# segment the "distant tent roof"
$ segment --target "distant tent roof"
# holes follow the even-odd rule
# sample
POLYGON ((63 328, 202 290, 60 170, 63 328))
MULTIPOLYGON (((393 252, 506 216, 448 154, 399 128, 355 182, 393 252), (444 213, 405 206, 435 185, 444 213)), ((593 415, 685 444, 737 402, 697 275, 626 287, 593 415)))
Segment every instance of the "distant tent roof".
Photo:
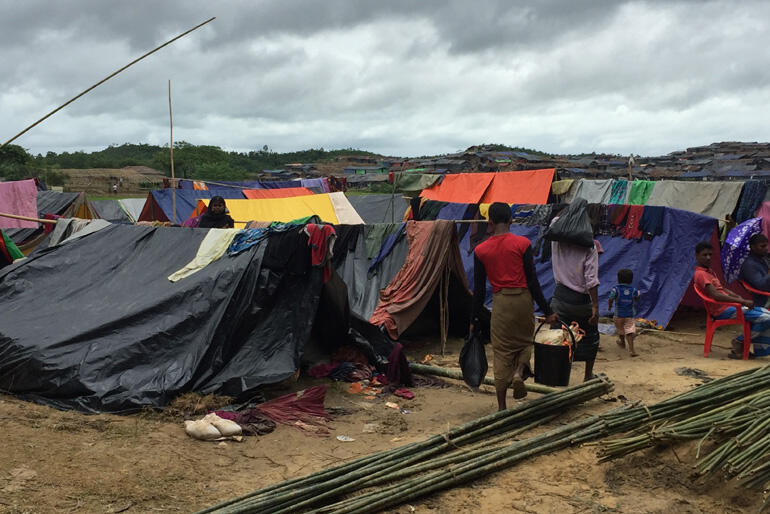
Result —
POLYGON ((480 202, 486 203, 501 202, 514 204, 547 204, 555 169, 544 169, 542 170, 519 171, 513 172, 495 173, 492 182, 480 202))
POLYGON ((97 212, 99 217, 114 223, 131 222, 129 215, 124 210, 117 200, 93 200, 92 203, 97 212))
POLYGON ((305 196, 315 194, 310 189, 303 187, 294 187, 290 188, 270 189, 247 189, 243 190, 243 195, 248 199, 286 198, 298 196, 305 196))
POLYGON ((243 199, 244 197, 241 189, 223 188, 222 189, 198 190, 170 189, 163 189, 150 192, 148 196, 138 221, 173 221, 172 201, 172 192, 176 193, 176 222, 180 223, 189 218, 196 206, 199 199, 209 199, 214 196, 221 196, 226 199, 243 199))
POLYGON ((236 228, 243 228, 246 222, 253 221, 287 222, 306 217, 316 215, 324 222, 334 224, 364 224, 362 220, 343 193, 336 193, 320 194, 282 198, 247 200, 228 200, 227 205, 231 216, 236 222, 236 228))
POLYGON ((420 196, 432 200, 457 203, 484 203, 500 202, 522 204, 546 204, 555 170, 551 169, 490 173, 465 173, 446 175, 441 183, 423 190, 420 196))
POLYGON ((400 222, 409 204, 407 200, 400 194, 391 195, 385 194, 366 194, 362 195, 347 195, 347 198, 366 224, 400 222))
POLYGON ((130 219, 134 222, 138 221, 145 204, 148 198, 126 198, 118 200, 125 212, 129 215, 130 219))

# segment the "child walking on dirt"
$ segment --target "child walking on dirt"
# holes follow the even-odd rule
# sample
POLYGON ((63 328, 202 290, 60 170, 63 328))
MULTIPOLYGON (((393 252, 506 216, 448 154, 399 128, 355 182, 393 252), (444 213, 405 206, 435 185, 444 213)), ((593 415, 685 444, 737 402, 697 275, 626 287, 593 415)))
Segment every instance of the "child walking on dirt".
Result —
POLYGON ((613 303, 615 304, 614 317, 614 323, 619 337, 617 344, 622 348, 627 347, 630 356, 635 357, 639 355, 634 350, 636 303, 640 296, 639 291, 632 286, 633 276, 632 270, 628 269, 620 269, 617 274, 618 284, 611 289, 608 302, 608 309, 613 310, 613 303))

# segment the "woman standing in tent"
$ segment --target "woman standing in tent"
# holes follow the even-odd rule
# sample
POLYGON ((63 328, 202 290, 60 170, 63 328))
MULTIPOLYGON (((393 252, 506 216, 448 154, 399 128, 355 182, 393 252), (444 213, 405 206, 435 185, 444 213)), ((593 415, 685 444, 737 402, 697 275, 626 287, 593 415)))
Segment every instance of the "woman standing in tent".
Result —
POLYGON ((228 215, 225 200, 220 196, 215 196, 211 198, 207 211, 200 218, 199 228, 234 228, 234 220, 228 215))
POLYGON ((494 355, 493 370, 499 410, 506 409, 506 394, 508 387, 512 385, 514 399, 521 399, 527 395, 524 381, 529 373, 529 363, 533 346, 533 334, 535 329, 533 299, 547 316, 546 321, 552 324, 556 319, 543 295, 535 270, 531 246, 528 239, 508 232, 512 221, 510 206, 504 203, 493 203, 489 209, 489 224, 493 231, 492 235, 474 249, 474 295, 472 320, 477 320, 485 302, 487 277, 494 290, 490 329, 491 341, 494 355))

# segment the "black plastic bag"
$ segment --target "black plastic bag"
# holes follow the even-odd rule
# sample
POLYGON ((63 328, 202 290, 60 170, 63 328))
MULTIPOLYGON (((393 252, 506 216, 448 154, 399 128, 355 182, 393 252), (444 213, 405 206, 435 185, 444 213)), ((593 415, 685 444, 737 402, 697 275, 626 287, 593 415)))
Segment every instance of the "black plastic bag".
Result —
POLYGON ((473 390, 477 390, 486 376, 488 365, 484 346, 484 342, 478 330, 474 328, 474 330, 469 334, 461 351, 459 359, 463 377, 463 379, 473 390))
POLYGON ((587 201, 581 198, 575 200, 562 212, 558 218, 546 231, 543 237, 547 240, 572 244, 584 247, 591 248, 594 246, 593 230, 590 221, 587 210, 587 201))

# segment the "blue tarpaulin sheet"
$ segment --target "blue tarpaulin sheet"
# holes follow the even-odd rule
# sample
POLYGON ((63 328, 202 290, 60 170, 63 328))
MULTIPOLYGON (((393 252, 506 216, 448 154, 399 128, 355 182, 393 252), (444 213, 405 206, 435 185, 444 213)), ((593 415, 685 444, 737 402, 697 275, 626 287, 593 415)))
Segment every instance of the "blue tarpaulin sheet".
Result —
MULTIPOLYGON (((600 290, 600 315, 608 316, 607 302, 610 289, 617 283, 617 271, 625 267, 634 271, 634 286, 642 293, 637 308, 637 316, 651 320, 656 320, 658 325, 667 326, 689 287, 693 274, 695 262, 694 248, 699 241, 710 241, 717 226, 715 219, 698 214, 666 207, 663 218, 663 234, 650 240, 630 240, 620 237, 596 236, 604 250, 599 259, 600 290)), ((538 255, 536 259, 536 271, 545 296, 549 300, 555 287, 550 260, 541 263, 538 255)), ((466 231, 460 242, 460 250, 469 285, 473 285, 473 256, 469 249, 471 231, 466 231)), ((512 224, 510 232, 529 238, 535 247, 542 228, 512 224)), ((488 307, 491 303, 491 287, 487 284, 486 298, 488 307)))
MULTIPOLYGON (((151 193, 155 201, 169 221, 173 221, 172 200, 172 191, 176 191, 176 203, 177 223, 180 223, 189 218, 196 206, 199 199, 209 199, 214 196, 221 196, 226 199, 244 199, 245 197, 240 189, 227 188, 204 190, 165 189, 153 191, 151 193)), ((153 206, 146 206, 140 219, 144 221, 152 221, 158 219, 157 215, 148 217, 145 213, 153 206)))

